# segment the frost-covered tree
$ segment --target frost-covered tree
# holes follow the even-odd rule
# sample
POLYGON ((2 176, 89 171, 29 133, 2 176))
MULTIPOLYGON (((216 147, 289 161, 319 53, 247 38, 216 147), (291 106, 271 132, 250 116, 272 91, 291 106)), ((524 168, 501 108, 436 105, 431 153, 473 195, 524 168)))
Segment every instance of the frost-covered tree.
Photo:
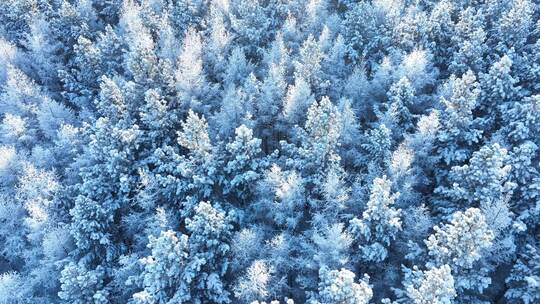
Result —
POLYGON ((235 130, 236 137, 233 142, 226 145, 226 149, 230 156, 230 160, 226 162, 224 170, 227 175, 224 178, 224 193, 235 193, 238 198, 243 199, 249 196, 252 191, 249 188, 255 185, 260 176, 259 172, 265 167, 265 161, 261 157, 260 139, 253 138, 253 131, 244 125, 242 125, 235 130))
POLYGON ((494 63, 490 68, 488 73, 481 76, 481 85, 482 89, 479 100, 479 109, 487 113, 488 121, 489 125, 499 125, 501 121, 501 116, 506 112, 510 102, 520 97, 520 90, 517 84, 519 80, 517 77, 513 76, 512 67, 512 60, 505 54, 499 61, 494 63))
POLYGON ((319 93, 324 89, 324 85, 322 82, 321 75, 322 62, 324 54, 319 43, 311 34, 303 43, 299 51, 299 60, 294 62, 295 72, 295 79, 302 79, 319 93))
POLYGON ((187 32, 183 42, 182 50, 177 60, 177 68, 175 72, 175 86, 178 92, 178 97, 183 107, 199 111, 206 111, 211 105, 203 99, 203 95, 208 94, 209 87, 206 81, 206 77, 203 69, 202 52, 202 43, 200 35, 195 29, 191 28, 187 32))
POLYGON ((265 46, 272 34, 271 24, 271 19, 267 18, 266 11, 265 2, 261 1, 253 1, 249 3, 245 3, 242 1, 233 0, 230 4, 230 8, 231 27, 234 31, 237 37, 239 45, 243 46, 247 49, 250 56, 260 56, 260 49, 265 46))
POLYGON ((537 247, 532 245, 527 245, 526 250, 515 263, 510 274, 506 279, 506 283, 509 285, 509 289, 505 292, 505 298, 509 301, 521 301, 524 303, 533 303, 540 299, 540 288, 539 284, 540 276, 540 266, 539 262, 540 258, 537 247))
POLYGON ((449 265, 452 270, 455 282, 455 288, 457 292, 457 297, 462 301, 478 301, 475 297, 475 293, 481 294, 490 285, 491 281, 488 273, 489 269, 482 264, 482 254, 488 251, 493 244, 494 234, 486 222, 486 220, 480 209, 474 208, 469 208, 463 212, 459 211, 453 214, 449 224, 445 224, 442 227, 434 226, 434 233, 429 236, 425 241, 431 261, 426 264, 430 267, 439 267, 442 265, 449 265))
POLYGON ((469 71, 460 78, 451 78, 451 82, 449 83, 450 97, 442 97, 441 102, 444 106, 444 110, 441 114, 440 120, 441 124, 438 134, 438 152, 440 156, 446 164, 450 164, 463 161, 470 155, 472 147, 479 141, 482 131, 478 125, 478 121, 474 118, 473 111, 477 105, 477 99, 480 92, 476 78, 473 72, 469 71))
POLYGON ((414 123, 411 111, 414 104, 414 89, 408 79, 404 77, 390 87, 388 94, 388 104, 384 119, 388 121, 388 125, 392 127, 395 137, 400 138, 402 133, 413 131, 414 123))
MULTIPOLYGON (((392 138, 392 132, 383 122, 375 128, 366 131, 364 137, 364 141, 361 145, 363 149, 367 152, 371 161, 371 165, 378 168, 374 170, 380 170, 385 167, 386 163, 389 161, 391 154, 391 148, 393 143, 392 138)), ((374 172, 375 174, 380 172, 374 172)))
POLYGON ((484 56, 488 48, 486 44, 487 33, 485 31, 483 11, 472 7, 468 7, 460 12, 459 20, 455 26, 455 34, 452 38, 455 50, 453 53, 452 59, 447 68, 454 74, 462 74, 470 70, 477 73, 483 69, 485 65, 484 56))
POLYGON ((359 283, 355 283, 355 274, 347 269, 333 270, 323 267, 319 272, 320 280, 318 290, 318 296, 311 303, 333 303, 331 304, 345 303, 349 304, 356 303, 369 303, 369 302, 373 296, 373 292, 369 284, 368 285, 369 276, 365 276, 359 283))
POLYGON ((429 303, 438 304, 452 303, 456 296, 456 292, 454 288, 454 279, 451 273, 451 268, 447 265, 443 265, 437 268, 432 268, 426 271, 417 270, 417 268, 407 273, 406 278, 407 282, 404 285, 406 289, 407 295, 412 302, 416 304, 425 304, 429 303))
POLYGON ((263 299, 269 296, 268 288, 268 284, 270 284, 271 275, 271 271, 265 262, 261 260, 257 260, 246 270, 246 274, 242 277, 235 288, 235 296, 238 298, 243 300, 247 303, 252 303, 253 300, 259 299, 263 299))
POLYGON ((188 287, 183 279, 185 266, 188 254, 188 238, 185 234, 178 237, 174 231, 162 231, 159 237, 150 236, 148 247, 151 251, 151 255, 140 260, 140 263, 144 266, 144 270, 141 276, 143 291, 137 293, 132 296, 135 303, 166 303, 172 300, 177 301, 183 301, 185 296, 184 294, 189 292, 188 287))
POLYGON ((228 253, 230 250, 230 239, 232 227, 232 223, 231 214, 226 214, 218 205, 214 206, 207 202, 201 202, 195 207, 193 219, 186 219, 186 227, 189 233, 189 237, 188 241, 189 251, 188 261, 182 274, 187 284, 190 284, 190 294, 180 296, 194 303, 204 303, 208 302, 217 303, 228 303, 230 295, 228 285, 224 278, 228 268, 228 253))
POLYGON ((336 105, 333 104, 328 97, 323 97, 320 101, 313 103, 309 108, 307 112, 307 119, 304 128, 305 133, 301 133, 305 138, 297 152, 300 158, 297 165, 300 170, 310 175, 309 180, 315 184, 320 185, 326 169, 339 163, 338 147, 342 130, 341 115, 336 105), (324 168, 323 172, 320 168, 324 168))
POLYGON ((349 49, 350 56, 354 59, 358 60, 363 57, 373 56, 376 61, 380 58, 378 53, 385 40, 386 29, 384 25, 384 17, 372 4, 365 2, 353 3, 348 11, 347 11, 343 25, 346 29, 344 38, 349 49))
POLYGON ((306 202, 304 181, 300 175, 295 171, 285 171, 274 163, 266 173, 258 188, 258 195, 261 200, 260 204, 264 207, 257 211, 262 211, 264 217, 267 217, 273 221, 274 225, 288 229, 293 229, 297 227, 303 215, 303 210, 306 202))
POLYGON ((317 264, 333 268, 337 268, 349 264, 351 260, 348 253, 353 242, 353 238, 351 234, 345 230, 343 223, 337 223, 320 232, 316 232, 312 237, 312 240, 315 245, 316 251, 314 259, 317 264))
POLYGON ((71 262, 62 269, 60 280, 61 286, 61 291, 57 294, 63 301, 80 304, 85 303, 108 303, 109 291, 104 288, 106 275, 105 270, 101 265, 94 269, 89 269, 83 264, 78 264, 71 262))
POLYGON ((443 188, 437 190, 449 196, 454 203, 444 208, 452 209, 452 205, 459 204, 466 202, 468 206, 480 207, 484 209, 488 209, 501 201, 506 201, 509 194, 514 186, 514 184, 508 180, 509 170, 512 168, 506 164, 507 160, 507 151, 498 144, 481 147, 480 151, 474 152, 467 165, 453 167, 448 175, 452 185, 451 189, 443 188))
POLYGON ((500 22, 494 27, 499 37, 498 49, 505 51, 509 50, 510 48, 519 49, 523 47, 526 43, 534 22, 532 16, 535 10, 533 2, 526 0, 518 0, 512 1, 511 5, 507 6, 507 10, 502 13, 500 22))
POLYGON ((366 205, 366 209, 363 213, 361 218, 354 217, 349 223, 349 228, 350 232, 354 237, 357 248, 360 249, 360 257, 366 261, 381 262, 388 256, 388 246, 390 246, 391 241, 395 239, 397 234, 401 229, 400 209, 397 209, 392 206, 400 193, 391 193, 391 183, 385 176, 382 178, 376 178, 373 182, 369 199, 366 205))
POLYGON ((429 255, 433 257, 433 265, 441 265, 448 264, 466 268, 470 268, 474 262, 480 259, 482 250, 490 247, 493 239, 493 233, 487 224, 484 216, 479 209, 471 208, 463 212, 459 211, 453 214, 450 222, 441 227, 437 226, 434 227, 435 233, 429 236, 425 242, 429 251, 429 255))
POLYGON ((284 100, 283 109, 283 115, 287 122, 292 125, 299 124, 305 120, 306 111, 309 107, 309 106, 315 102, 312 92, 308 83, 302 78, 296 78, 294 85, 288 86, 287 94, 284 100))
POLYGON ((92 99, 97 97, 99 93, 101 76, 106 75, 113 75, 121 71, 122 56, 124 43, 112 27, 108 26, 97 38, 95 42, 83 36, 78 37, 77 43, 74 47, 74 55, 65 70, 58 71, 62 81, 64 89, 62 95, 69 99, 71 105, 82 109, 81 110, 91 112, 86 115, 90 114, 96 109, 92 99))

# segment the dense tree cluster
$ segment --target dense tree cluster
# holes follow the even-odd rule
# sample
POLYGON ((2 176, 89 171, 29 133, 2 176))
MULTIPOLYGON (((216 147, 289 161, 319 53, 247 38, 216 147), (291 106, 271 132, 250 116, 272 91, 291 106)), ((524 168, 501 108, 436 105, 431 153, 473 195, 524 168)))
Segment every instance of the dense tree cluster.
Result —
POLYGON ((66 303, 75 304, 269 303, 276 304, 412 303, 421 304, 480 303, 540 303, 540 4, 534 0, 449 1, 413 0, 0 0, 0 304, 66 303))

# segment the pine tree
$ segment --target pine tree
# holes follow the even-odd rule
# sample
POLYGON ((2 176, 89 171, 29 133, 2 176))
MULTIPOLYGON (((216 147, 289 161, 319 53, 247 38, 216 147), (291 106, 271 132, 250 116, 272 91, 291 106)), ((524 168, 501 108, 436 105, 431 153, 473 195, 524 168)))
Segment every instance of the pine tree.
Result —
MULTIPOLYGON (((462 204, 466 202, 468 206, 480 207, 485 210, 495 205, 500 201, 505 201, 507 196, 510 195, 514 184, 508 180, 510 166, 506 165, 507 159, 507 151, 498 144, 483 146, 479 151, 474 152, 467 165, 453 167, 449 175, 452 186, 451 188, 446 188, 442 187, 436 190, 448 195, 454 203, 449 206, 449 208, 455 208, 456 204, 462 204)), ((461 206, 457 205, 458 209, 461 206)))
POLYGON ((535 10, 533 3, 527 0, 514 0, 508 10, 503 13, 499 22, 496 27, 497 34, 499 41, 497 48, 501 51, 505 52, 513 48, 519 50, 526 44, 527 40, 533 26, 533 20, 532 16, 535 10))
POLYGON ((413 303, 418 304, 429 304, 427 303, 440 304, 451 303, 456 296, 456 292, 454 288, 454 279, 451 273, 451 268, 447 265, 443 265, 437 268, 432 268, 426 271, 422 271, 415 267, 412 271, 408 271, 406 275, 406 282, 403 284, 406 289, 407 295, 413 303))
POLYGON ((174 2, 173 7, 171 10, 171 14, 170 18, 175 30, 178 34, 182 35, 190 28, 195 26, 199 24, 201 20, 201 10, 202 8, 199 1, 187 0, 178 0, 174 2))
POLYGON ((468 7, 460 13, 459 21, 456 25, 456 34, 453 38, 453 44, 457 49, 454 51, 452 60, 449 65, 448 68, 451 73, 458 75, 463 74, 470 70, 477 73, 483 70, 485 64, 484 57, 487 51, 486 39, 487 35, 486 31, 484 29, 484 17, 482 11, 477 10, 472 7, 468 7))
POLYGON ((320 231, 315 231, 312 240, 315 245, 315 252, 313 258, 319 268, 324 266, 334 268, 343 267, 350 264, 351 260, 349 255, 349 251, 353 241, 353 237, 345 228, 344 223, 336 223, 320 231))
POLYGON ((137 140, 141 132, 137 124, 132 124, 133 120, 130 100, 126 100, 123 91, 116 82, 108 78, 104 78, 101 85, 100 97, 97 103, 97 108, 102 117, 96 120, 94 125, 86 128, 84 136, 88 139, 89 144, 84 151, 84 166, 80 169, 81 179, 77 185, 80 190, 74 199, 75 203, 70 212, 72 217, 71 230, 76 246, 74 251, 75 261, 64 268, 61 279, 67 282, 62 286, 62 290, 66 292, 65 299, 72 301, 88 302, 87 298, 79 297, 71 292, 73 277, 89 268, 92 272, 90 280, 96 280, 94 293, 102 302, 109 299, 104 282, 110 282, 112 264, 124 247, 117 234, 120 229, 115 223, 122 218, 122 209, 127 207, 132 197, 132 192, 138 184, 138 177, 135 166, 138 148, 137 140))
POLYGON ((492 245, 493 233, 487 225, 484 216, 478 208, 470 208, 463 212, 459 211, 453 214, 450 223, 441 227, 437 226, 434 227, 435 233, 431 235, 425 242, 429 250, 429 254, 433 259, 433 265, 440 265, 449 264, 453 267, 457 267, 468 268, 472 267, 473 263, 481 258, 481 250, 488 248, 492 245))
POLYGON ((272 221, 275 226, 290 230, 294 230, 298 226, 303 215, 303 211, 305 203, 305 194, 304 181, 300 175, 295 171, 288 171, 284 170, 274 163, 264 174, 264 178, 261 182, 257 190, 260 201, 261 207, 255 210, 261 212, 261 216, 272 221))
POLYGON ((303 43, 299 51, 299 59, 294 62, 295 71, 294 74, 296 79, 303 79, 312 88, 317 92, 325 92, 326 85, 322 83, 321 74, 322 63, 324 56, 324 54, 320 47, 320 43, 316 41, 314 37, 310 35, 303 43))
POLYGON ((257 260, 246 270, 246 274, 239 280, 238 284, 235 289, 235 297, 242 300, 246 303, 253 303, 254 300, 267 298, 269 296, 268 287, 271 277, 271 270, 263 260, 257 260))
POLYGON ((183 272, 187 262, 188 252, 188 237, 185 235, 178 236, 174 231, 162 231, 159 237, 150 236, 148 246, 151 251, 151 255, 140 260, 140 263, 145 267, 140 279, 144 290, 133 295, 134 303, 167 303, 173 300, 180 301, 184 301, 186 297, 185 293, 189 293, 188 287, 183 279, 183 272))
POLYGON ((124 43, 112 27, 108 26, 97 38, 96 43, 82 36, 78 38, 77 43, 74 47, 74 55, 68 64, 65 69, 59 71, 59 76, 61 77, 63 85, 63 96, 74 106, 84 111, 88 111, 87 115, 91 114, 96 110, 93 101, 99 94, 101 76, 106 75, 113 75, 121 71, 122 56, 124 43))
POLYGON ((491 249, 495 236, 493 230, 489 227, 485 217, 481 210, 476 208, 469 208, 463 212, 459 211, 453 214, 449 223, 441 227, 437 225, 433 227, 435 232, 424 241, 428 249, 428 253, 432 260, 425 264, 429 267, 439 267, 442 265, 448 265, 451 269, 458 301, 479 301, 479 297, 483 294, 485 289, 492 283, 489 273, 490 269, 484 263, 482 254, 491 249))
MULTIPOLYGON (((177 141, 180 146, 188 151, 187 156, 180 155, 174 150, 170 148, 156 151, 158 159, 158 165, 162 165, 164 172, 160 174, 161 178, 165 178, 164 184, 175 183, 177 185, 171 184, 177 189, 171 189, 173 196, 182 193, 186 195, 195 195, 203 197, 209 197, 216 177, 209 173, 214 172, 217 165, 215 157, 213 154, 213 146, 210 140, 208 132, 208 125, 204 117, 196 114, 190 110, 185 121, 181 124, 182 130, 177 133, 177 141), (160 158, 172 157, 171 164, 167 163, 162 164, 160 158), (168 181, 169 177, 175 177, 180 179, 180 182, 174 180, 168 181), (171 173, 167 172, 172 169, 171 173), (173 176, 166 176, 170 174, 173 176)), ((188 205, 183 212, 190 213, 193 206, 188 205)))
POLYGON ((188 242, 189 250, 188 262, 185 270, 183 274, 185 280, 190 286, 191 293, 187 299, 195 303, 204 303, 208 302, 217 303, 230 303, 230 293, 224 277, 228 269, 228 253, 230 250, 230 241, 232 226, 232 214, 227 214, 217 205, 213 206, 207 202, 201 202, 194 208, 194 216, 190 219, 186 219, 186 227, 189 233, 189 238, 188 242))
POLYGON ((347 53, 347 48, 343 36, 340 34, 334 39, 332 47, 327 51, 328 55, 324 59, 322 63, 323 75, 324 82, 328 85, 327 94, 332 99, 338 99, 341 95, 346 77, 350 71, 346 63, 347 53))
POLYGON ((391 184, 385 176, 381 178, 376 178, 373 183, 369 200, 366 205, 366 209, 363 213, 361 218, 354 217, 349 223, 349 229, 355 240, 355 244, 360 250, 360 256, 363 260, 377 262, 385 260, 388 255, 388 247, 392 241, 396 238, 397 233, 401 230, 401 223, 400 214, 401 210, 393 208, 392 206, 400 193, 392 194, 390 190, 391 184))
POLYGON ((452 1, 441 1, 436 3, 431 11, 427 22, 428 32, 427 34, 431 43, 437 45, 437 47, 433 48, 434 54, 435 65, 443 68, 443 73, 445 72, 444 69, 448 64, 453 54, 453 43, 452 38, 456 35, 455 33, 456 29, 453 20, 453 15, 456 8, 452 1))
POLYGON ((319 272, 320 280, 318 292, 318 300, 311 301, 314 303, 327 303, 331 304, 344 303, 348 304, 357 303, 369 303, 373 295, 373 292, 368 284, 369 276, 365 276, 359 283, 354 283, 355 274, 346 269, 336 270, 331 270, 325 267, 322 267, 319 272))
POLYGON ((378 175, 382 173, 387 163, 390 159, 392 146, 393 142, 392 137, 392 131, 383 123, 370 130, 365 132, 363 140, 364 141, 361 146, 370 159, 369 167, 371 175, 378 175))
POLYGON ((482 134, 479 124, 479 121, 474 118, 473 111, 477 106, 477 99, 480 92, 473 72, 469 71, 461 77, 463 78, 451 78, 451 95, 447 100, 446 96, 441 98, 441 102, 444 106, 444 110, 441 114, 440 121, 442 122, 437 137, 438 137, 437 152, 446 164, 453 164, 461 162, 468 158, 471 154, 471 150, 478 141, 482 134))
POLYGON ((245 56, 244 51, 240 48, 236 48, 232 50, 231 54, 228 59, 228 63, 224 72, 224 76, 223 83, 224 87, 233 86, 240 86, 243 82, 250 74, 252 72, 253 68, 245 56))
POLYGON ((539 95, 529 96, 525 98, 520 102, 513 102, 503 117, 504 124, 501 129, 504 135, 511 143, 519 143, 525 141, 530 140, 538 145, 540 141, 536 135, 538 128, 537 126, 540 97, 539 95))
MULTIPOLYGON (((261 138, 265 146, 264 151, 267 153, 271 152, 270 148, 274 148, 278 145, 276 139, 280 139, 287 130, 287 126, 280 121, 279 113, 283 110, 282 104, 286 94, 287 84, 285 77, 285 67, 281 64, 271 64, 268 70, 268 73, 260 86, 260 101, 258 101, 254 95, 253 103, 255 104, 255 117, 256 124, 261 130, 257 133, 261 133, 261 138)), ((258 91, 258 84, 252 76, 247 84, 251 85, 251 91, 258 91)))
POLYGON ((286 97, 284 100, 283 110, 283 114, 285 119, 290 125, 301 124, 305 118, 304 115, 311 104, 315 102, 313 95, 309 86, 307 82, 300 78, 301 79, 296 79, 294 85, 289 86, 286 97))
POLYGON ((156 55, 156 44, 153 40, 150 29, 143 23, 143 16, 142 7, 130 1, 124 2, 123 13, 119 23, 124 33, 128 50, 125 55, 125 66, 130 77, 138 84, 142 86, 148 86, 155 82, 159 74, 158 59, 156 55))
POLYGON ((77 304, 90 303, 96 303, 103 304, 108 303, 109 291, 104 288, 105 284, 105 270, 101 265, 94 269, 90 269, 82 264, 78 264, 71 262, 66 265, 62 271, 60 279, 61 286, 61 290, 58 294, 61 299, 68 302, 77 304))
POLYGON ((175 72, 175 83, 179 98, 182 105, 185 109, 191 109, 204 112, 209 110, 212 105, 209 94, 211 94, 210 87, 207 82, 205 73, 203 68, 202 53, 202 43, 200 34, 193 28, 188 30, 184 39, 182 50, 177 60, 177 68, 175 72))
POLYGON ((356 60, 367 57, 372 58, 373 61, 378 62, 380 58, 378 53, 381 46, 384 42, 385 36, 385 29, 380 18, 378 18, 376 9, 369 3, 360 2, 353 5, 346 13, 343 26, 348 29, 344 38, 349 49, 349 56, 356 60))
POLYGON ((309 108, 307 114, 307 119, 304 128, 306 134, 306 138, 303 142, 303 146, 298 151, 303 162, 301 170, 312 174, 319 175, 315 172, 321 172, 321 168, 326 168, 340 161, 337 153, 337 149, 342 131, 341 116, 336 106, 332 104, 328 97, 323 97, 320 101, 313 103, 309 108))
POLYGON ((229 155, 229 160, 226 162, 224 170, 227 175, 224 179, 224 193, 234 193, 235 196, 243 200, 249 197, 253 191, 252 188, 256 183, 260 177, 259 172, 266 166, 264 161, 261 157, 261 140, 253 137, 253 131, 244 125, 242 125, 235 130, 236 137, 233 142, 227 144, 226 149, 229 155))
POLYGON ((411 111, 414 104, 414 97, 415 91, 408 79, 405 77, 402 78, 396 83, 391 86, 389 92, 387 93, 388 97, 388 103, 386 115, 388 118, 384 117, 389 120, 388 125, 392 127, 394 135, 397 139, 401 138, 401 134, 409 132, 413 130, 414 123, 411 111))
POLYGON ((539 284, 540 276, 540 258, 537 247, 532 245, 526 245, 525 250, 521 255, 514 265, 509 276, 506 278, 506 282, 509 286, 509 288, 505 294, 505 298, 509 301, 521 301, 524 303, 534 303, 540 299, 540 288, 539 284))
POLYGON ((512 101, 520 97, 520 89, 516 84, 520 80, 513 76, 512 67, 512 61, 509 57, 505 55, 497 62, 490 67, 488 74, 480 75, 482 92, 479 97, 479 105, 478 109, 487 114, 488 123, 493 126, 497 126, 501 124, 502 117, 507 110, 512 101))
POLYGON ((249 3, 244 3, 243 1, 235 0, 230 4, 231 14, 230 13, 231 22, 231 28, 237 36, 238 44, 246 48, 247 53, 249 57, 256 58, 262 54, 261 50, 269 41, 269 39, 272 35, 270 19, 266 17, 266 7, 263 6, 265 2, 257 1, 253 1, 249 3))

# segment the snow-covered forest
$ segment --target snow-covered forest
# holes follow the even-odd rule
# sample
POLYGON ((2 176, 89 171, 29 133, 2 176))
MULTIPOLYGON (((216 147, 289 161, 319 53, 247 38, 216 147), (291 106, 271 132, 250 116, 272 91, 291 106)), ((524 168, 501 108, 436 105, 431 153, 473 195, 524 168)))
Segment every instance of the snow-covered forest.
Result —
POLYGON ((540 1, 534 0, 0 0, 0 304, 166 304, 293 304, 421 304, 540 303, 540 1))

